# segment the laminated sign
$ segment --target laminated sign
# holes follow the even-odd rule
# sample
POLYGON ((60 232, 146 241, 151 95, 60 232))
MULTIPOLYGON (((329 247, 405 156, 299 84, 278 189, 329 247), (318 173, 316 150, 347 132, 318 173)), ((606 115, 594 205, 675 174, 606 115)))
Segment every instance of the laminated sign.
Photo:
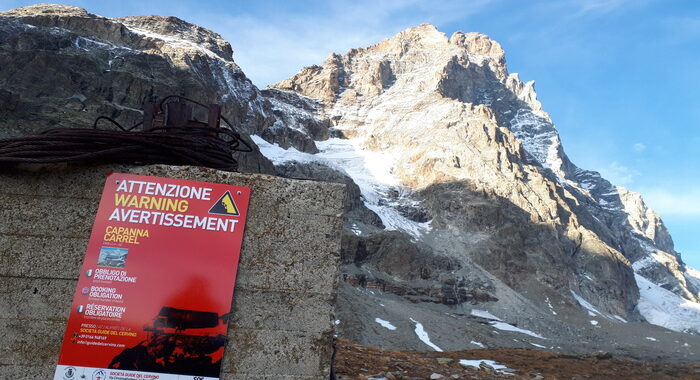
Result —
POLYGON ((64 338, 54 380, 90 379, 95 380, 157 379, 162 380, 206 380, 219 378, 226 340, 228 315, 230 311, 250 192, 248 187, 116 173, 108 175, 85 255, 64 338))

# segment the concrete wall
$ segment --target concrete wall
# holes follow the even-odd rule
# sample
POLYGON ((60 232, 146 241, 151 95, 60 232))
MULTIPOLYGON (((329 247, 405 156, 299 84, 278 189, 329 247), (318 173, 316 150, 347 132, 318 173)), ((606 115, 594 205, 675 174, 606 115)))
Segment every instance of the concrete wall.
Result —
POLYGON ((272 176, 231 173, 199 168, 162 166, 135 167, 113 166, 54 166, 30 171, 0 172, 0 379, 52 379, 77 279, 106 174, 115 171, 250 186, 252 192, 233 304, 234 318, 231 322, 223 369, 223 379, 327 379, 329 374, 340 239, 341 217, 344 193, 344 185, 307 181, 290 180, 272 176))

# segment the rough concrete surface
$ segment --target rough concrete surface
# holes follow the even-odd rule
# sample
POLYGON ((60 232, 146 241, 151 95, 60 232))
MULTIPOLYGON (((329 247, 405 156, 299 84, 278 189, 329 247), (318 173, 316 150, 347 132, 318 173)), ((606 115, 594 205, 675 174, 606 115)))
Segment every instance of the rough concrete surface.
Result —
POLYGON ((222 379, 324 379, 329 377, 338 266, 344 185, 294 180, 270 176, 233 173, 192 167, 154 166, 56 166, 0 172, 0 332, 0 378, 50 378, 56 364, 75 285, 106 175, 111 171, 249 186, 252 191, 238 274, 222 375, 222 379))

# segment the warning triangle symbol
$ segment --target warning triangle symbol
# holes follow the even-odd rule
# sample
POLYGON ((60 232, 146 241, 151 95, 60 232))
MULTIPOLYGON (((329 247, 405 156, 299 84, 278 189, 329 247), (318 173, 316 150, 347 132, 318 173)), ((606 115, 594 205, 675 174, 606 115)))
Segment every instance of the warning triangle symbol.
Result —
POLYGON ((209 213, 214 214, 234 216, 239 216, 239 211, 229 191, 226 191, 220 199, 213 205, 209 211, 209 213))

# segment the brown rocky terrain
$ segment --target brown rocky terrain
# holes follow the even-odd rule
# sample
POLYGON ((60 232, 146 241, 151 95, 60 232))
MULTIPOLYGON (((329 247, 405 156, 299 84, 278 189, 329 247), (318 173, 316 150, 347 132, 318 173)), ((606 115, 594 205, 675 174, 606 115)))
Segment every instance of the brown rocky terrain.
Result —
POLYGON ((373 380, 464 379, 484 380, 507 379, 525 379, 552 380, 559 379, 636 380, 645 378, 659 380, 684 379, 700 379, 700 365, 673 365, 655 362, 644 362, 617 359, 608 353, 602 352, 589 356, 563 355, 528 349, 488 349, 454 352, 393 351, 358 345, 342 340, 336 343, 335 372, 337 380, 373 380), (462 359, 473 360, 492 360, 509 368, 508 373, 498 372, 492 365, 483 364, 479 367, 459 364, 462 359))

